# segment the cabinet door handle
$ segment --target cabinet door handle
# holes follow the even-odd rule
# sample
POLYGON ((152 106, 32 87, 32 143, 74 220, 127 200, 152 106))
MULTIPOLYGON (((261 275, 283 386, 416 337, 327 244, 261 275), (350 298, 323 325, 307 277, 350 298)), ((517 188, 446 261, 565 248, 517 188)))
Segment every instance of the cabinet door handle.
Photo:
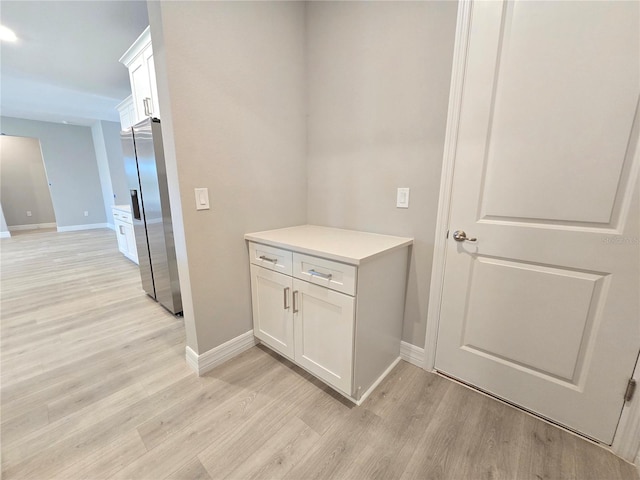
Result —
POLYGON ((312 269, 308 271, 309 275, 314 276, 316 276, 327 280, 331 280, 332 278, 332 274, 326 274, 319 272, 318 272, 313 269, 312 269))
POLYGON ((297 291, 293 291, 293 314, 298 313, 297 302, 298 295, 298 291, 296 290, 297 291))
POLYGON ((151 116, 153 112, 152 111, 151 104, 150 102, 151 98, 147 97, 143 99, 143 104, 144 108, 145 116, 151 116))
POLYGON ((278 262, 277 258, 275 259, 267 257, 263 255, 262 255, 258 258, 264 261, 268 261, 274 263, 272 264, 276 264, 278 262))
POLYGON ((289 309, 288 300, 288 296, 290 288, 289 287, 285 287, 283 291, 284 297, 284 308, 285 310, 289 309))
POLYGON ((120 234, 124 235, 123 226, 121 225, 119 225, 119 228, 120 234))

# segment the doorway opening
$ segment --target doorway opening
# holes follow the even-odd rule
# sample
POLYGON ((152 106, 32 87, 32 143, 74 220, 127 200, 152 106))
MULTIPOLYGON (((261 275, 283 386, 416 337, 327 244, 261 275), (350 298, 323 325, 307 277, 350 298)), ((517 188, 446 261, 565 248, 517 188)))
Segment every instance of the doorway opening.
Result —
POLYGON ((9 136, 2 134, 0 138, 0 202, 7 228, 11 235, 48 231, 55 231, 57 224, 50 188, 39 139, 30 137, 9 136))

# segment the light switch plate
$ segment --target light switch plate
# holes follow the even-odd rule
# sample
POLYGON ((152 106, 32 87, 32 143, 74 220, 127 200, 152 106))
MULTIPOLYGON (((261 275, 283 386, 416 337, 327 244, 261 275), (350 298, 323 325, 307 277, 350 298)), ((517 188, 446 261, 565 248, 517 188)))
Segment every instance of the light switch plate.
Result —
POLYGON ((408 188, 398 188, 397 191, 397 205, 396 203, 397 208, 409 208, 409 199, 410 189, 408 188))
POLYGON ((210 209, 208 192, 208 188, 195 188, 196 210, 201 210, 210 209))

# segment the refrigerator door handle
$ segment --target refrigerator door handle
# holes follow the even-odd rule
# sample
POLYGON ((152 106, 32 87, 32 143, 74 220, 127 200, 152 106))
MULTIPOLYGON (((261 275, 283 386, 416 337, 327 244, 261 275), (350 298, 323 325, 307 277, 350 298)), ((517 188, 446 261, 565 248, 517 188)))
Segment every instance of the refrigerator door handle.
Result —
POLYGON ((140 209, 137 190, 133 189, 130 190, 133 217, 137 220, 141 220, 140 209))

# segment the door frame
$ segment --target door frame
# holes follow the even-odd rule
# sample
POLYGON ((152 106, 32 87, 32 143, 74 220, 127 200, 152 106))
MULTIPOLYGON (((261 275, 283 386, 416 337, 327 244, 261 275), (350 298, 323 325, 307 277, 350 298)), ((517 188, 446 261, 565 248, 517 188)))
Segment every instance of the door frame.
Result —
MULTIPOLYGON (((423 369, 434 372, 438 330, 440 317, 446 260, 447 233, 449 229, 450 213, 457 142, 468 51, 473 5, 473 0, 459 0, 458 9, 447 120, 435 235, 426 329, 423 369)), ((631 462, 635 461, 640 467, 640 394, 636 394, 635 400, 624 405, 611 449, 614 453, 631 462)), ((635 366, 633 377, 640 384, 640 357, 635 366)))

